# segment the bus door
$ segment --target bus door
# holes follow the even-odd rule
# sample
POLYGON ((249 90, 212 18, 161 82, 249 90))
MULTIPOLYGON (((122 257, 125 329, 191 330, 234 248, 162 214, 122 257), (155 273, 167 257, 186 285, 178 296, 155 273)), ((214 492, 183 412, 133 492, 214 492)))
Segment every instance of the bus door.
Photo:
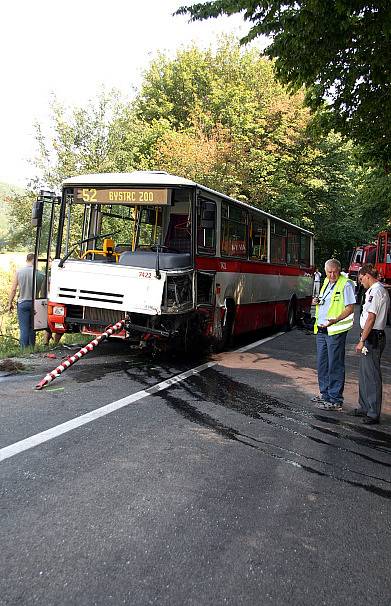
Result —
POLYGON ((195 251, 196 257, 205 267, 212 266, 211 269, 203 269, 197 268, 197 260, 195 264, 197 269, 195 273, 195 302, 196 308, 203 311, 209 318, 209 323, 213 325, 216 305, 216 296, 220 287, 216 282, 216 270, 212 269, 215 264, 211 259, 216 259, 216 254, 217 232, 216 228, 217 220, 217 205, 215 201, 200 196, 197 198, 196 213, 196 224, 195 251))
POLYGON ((32 295, 33 299, 33 326, 34 330, 42 330, 48 328, 47 313, 49 283, 50 275, 49 277, 51 259, 55 257, 55 248, 56 242, 54 236, 54 230, 58 223, 60 204, 61 199, 52 192, 41 190, 40 194, 33 206, 32 213, 32 226, 36 228, 35 253, 33 279, 33 291, 32 295))

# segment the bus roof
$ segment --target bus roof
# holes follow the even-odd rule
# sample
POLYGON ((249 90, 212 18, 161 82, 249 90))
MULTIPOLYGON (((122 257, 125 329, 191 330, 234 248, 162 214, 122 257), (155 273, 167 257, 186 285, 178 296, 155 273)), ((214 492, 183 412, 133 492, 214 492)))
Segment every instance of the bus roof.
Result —
POLYGON ((99 185, 141 185, 188 186, 193 186, 198 185, 194 182, 168 173, 163 171, 136 171, 128 173, 104 173, 90 174, 72 177, 67 179, 62 183, 64 187, 70 186, 99 185))
POLYGON ((234 202, 250 210, 254 209, 268 217, 276 220, 307 233, 313 235, 311 231, 273 215, 256 206, 250 204, 236 199, 217 191, 185 178, 172 175, 164 171, 135 171, 127 173, 98 173, 82 175, 68 178, 64 180, 63 187, 77 187, 96 185, 106 186, 147 185, 160 185, 168 187, 183 186, 192 186, 234 202))

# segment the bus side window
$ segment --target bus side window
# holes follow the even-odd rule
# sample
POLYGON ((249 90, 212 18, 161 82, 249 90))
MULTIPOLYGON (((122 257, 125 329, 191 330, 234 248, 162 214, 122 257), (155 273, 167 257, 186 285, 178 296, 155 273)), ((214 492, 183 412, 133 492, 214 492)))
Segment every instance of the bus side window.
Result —
POLYGON ((300 264, 306 266, 304 267, 309 267, 310 265, 310 238, 308 235, 301 233, 300 236, 300 255, 299 260, 300 264))
POLYGON ((198 203, 197 212, 197 249, 199 253, 204 254, 215 255, 216 251, 216 203, 212 201, 200 198, 198 203))
POLYGON ((253 218, 250 225, 249 234, 250 252, 249 250, 250 259, 254 260, 263 261, 267 261, 267 253, 268 249, 267 242, 267 220, 263 220, 259 218, 253 218))
POLYGON ((288 232, 287 247, 287 264, 297 265, 299 261, 299 254, 300 242, 299 233, 290 229, 288 232))
POLYGON ((283 224, 276 221, 271 221, 271 262, 278 263, 286 263, 287 251, 287 228, 283 224))
POLYGON ((221 231, 221 253, 226 256, 241 257, 247 258, 247 232, 248 218, 247 211, 237 206, 223 202, 221 208, 222 208, 221 231))

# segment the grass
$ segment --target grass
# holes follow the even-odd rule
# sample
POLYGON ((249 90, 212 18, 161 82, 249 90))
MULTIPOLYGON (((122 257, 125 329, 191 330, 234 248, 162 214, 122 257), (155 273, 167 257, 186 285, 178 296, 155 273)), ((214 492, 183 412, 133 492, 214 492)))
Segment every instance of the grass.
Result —
MULTIPOLYGON (((59 345, 49 344, 49 346, 45 345, 43 341, 43 330, 37 333, 36 344, 34 348, 28 347, 22 350, 19 345, 19 340, 18 336, 14 337, 7 335, 0 335, 0 359, 15 358, 27 358, 33 353, 38 353, 47 352, 59 348, 62 344, 69 345, 76 343, 80 343, 81 346, 87 343, 95 337, 92 336, 73 333, 65 334, 62 338, 59 345)), ((18 325, 15 333, 18 335, 18 325)))

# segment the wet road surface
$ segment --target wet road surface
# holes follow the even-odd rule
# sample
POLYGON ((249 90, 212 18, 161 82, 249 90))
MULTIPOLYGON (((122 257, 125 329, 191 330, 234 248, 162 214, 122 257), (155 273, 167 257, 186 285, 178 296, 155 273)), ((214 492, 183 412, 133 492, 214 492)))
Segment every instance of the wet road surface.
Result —
MULTIPOLYGON (((391 424, 386 414, 381 426, 367 427, 345 413, 327 413, 313 408, 308 399, 314 390, 314 339, 303 332, 293 331, 244 352, 231 352, 217 356, 215 365, 94 421, 0 462, 1 498, 1 567, 0 604, 100 604, 214 604, 328 604, 390 604, 391 424)), ((31 389, 56 362, 43 360, 30 373, 3 378, 0 384, 0 449, 159 383, 200 364, 206 360, 151 359, 107 343, 106 348, 81 361, 41 393, 31 389)), ((348 349, 347 403, 354 404, 355 360, 348 349)), ((389 355, 384 362, 386 389, 391 379, 389 355)))

